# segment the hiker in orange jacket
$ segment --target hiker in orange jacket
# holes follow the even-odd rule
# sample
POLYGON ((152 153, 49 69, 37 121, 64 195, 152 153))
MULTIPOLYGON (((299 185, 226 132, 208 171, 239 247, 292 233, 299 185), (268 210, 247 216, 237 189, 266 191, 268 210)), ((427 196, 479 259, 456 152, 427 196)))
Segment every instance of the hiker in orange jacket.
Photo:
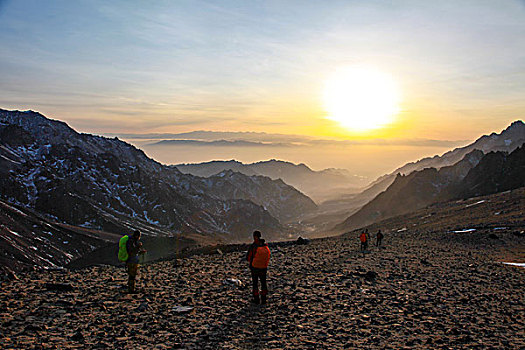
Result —
POLYGON ((361 245, 360 249, 363 254, 366 250, 368 245, 368 235, 366 231, 362 231, 362 232, 360 235, 360 239, 361 245))
POLYGON ((261 239, 261 233, 258 231, 254 231, 253 235, 254 241, 249 247, 246 258, 249 263, 253 285, 253 303, 258 304, 266 304, 267 296, 268 292, 266 279, 268 263, 269 263, 271 253, 264 239, 261 239), (261 290, 260 293, 258 283, 260 279, 261 283, 261 290))

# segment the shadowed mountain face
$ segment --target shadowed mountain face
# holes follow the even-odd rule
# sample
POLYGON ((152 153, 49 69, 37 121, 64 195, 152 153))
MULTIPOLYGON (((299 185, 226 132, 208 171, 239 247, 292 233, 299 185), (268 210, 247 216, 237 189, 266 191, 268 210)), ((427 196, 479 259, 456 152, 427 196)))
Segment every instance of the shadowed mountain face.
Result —
POLYGON ((327 169, 320 171, 314 171, 304 164, 294 164, 289 162, 274 160, 265 161, 249 164, 244 164, 234 160, 229 161, 214 161, 196 164, 180 164, 176 166, 181 172, 199 176, 208 177, 217 174, 226 170, 232 170, 247 175, 263 175, 275 180, 279 179, 301 191, 315 200, 320 200, 325 198, 338 189, 344 188, 348 191, 349 188, 357 189, 365 184, 364 179, 356 176, 351 175, 348 171, 341 169, 327 169))
POLYGON ((483 151, 476 150, 465 156, 465 158, 453 166, 444 167, 439 170, 431 168, 413 172, 409 175, 404 175, 398 174, 395 180, 387 189, 342 223, 335 227, 339 231, 358 228, 387 218, 417 210, 437 201, 440 195, 449 185, 460 181, 467 175, 468 171, 476 165, 483 156, 483 151))
POLYGON ((226 241, 236 240, 247 235, 254 229, 259 229, 271 237, 277 238, 284 230, 278 219, 272 216, 269 211, 279 213, 279 217, 289 219, 295 215, 293 205, 312 209, 312 200, 279 181, 250 177, 239 174, 230 181, 213 181, 185 174, 172 167, 165 166, 147 157, 143 152, 128 144, 119 140, 78 133, 61 122, 50 120, 37 113, 0 110, 0 190, 2 200, 31 208, 56 220, 71 224, 113 232, 128 232, 133 228, 139 228, 147 234, 158 235, 164 230, 172 234, 179 233, 218 237, 226 241))
POLYGON ((493 133, 490 135, 484 135, 471 144, 445 153, 441 156, 437 156, 425 158, 412 163, 408 163, 401 167, 395 170, 392 174, 396 174, 400 173, 406 175, 414 171, 432 167, 438 169, 455 164, 465 157, 466 155, 474 150, 480 150, 484 153, 499 151, 510 153, 522 145, 525 141, 525 124, 520 120, 514 122, 499 134, 493 133))
POLYGON ((481 137, 471 144, 445 153, 441 156, 428 157, 412 163, 408 163, 389 174, 384 175, 372 183, 360 193, 354 194, 345 194, 343 191, 339 196, 334 198, 319 205, 319 211, 325 215, 330 215, 341 218, 341 214, 347 213, 347 217, 361 208, 390 186, 396 178, 397 174, 408 175, 414 171, 419 171, 428 168, 432 168, 439 169, 456 164, 468 154, 475 150, 479 150, 485 153, 496 151, 501 151, 510 153, 525 142, 525 124, 520 120, 514 122, 499 134, 495 133, 481 137))
POLYGON ((240 199, 249 200, 264 207, 273 216, 283 223, 291 221, 317 209, 317 205, 308 197, 307 197, 294 188, 286 184, 281 180, 272 180, 268 177, 262 176, 248 176, 230 170, 226 170, 216 175, 209 177, 205 182, 207 185, 207 193, 215 197, 223 199, 240 199), (267 189, 273 189, 269 193, 267 189))
POLYGON ((20 207, 14 206, 0 200, 0 276, 10 271, 21 271, 29 267, 37 266, 51 268, 62 266, 88 253, 92 250, 112 242, 116 242, 120 237, 120 235, 60 224, 20 207))
POLYGON ((365 226, 384 219, 411 212, 425 207, 431 204, 456 199, 490 194, 525 186, 525 154, 523 146, 514 150, 510 155, 505 152, 494 152, 484 155, 482 151, 476 150, 468 154, 457 164, 439 169, 431 168, 413 172, 409 175, 398 175, 391 186, 342 223, 336 226, 336 230, 341 231, 349 230, 365 226))
POLYGON ((525 144, 510 153, 502 152, 491 152, 484 156, 476 167, 471 170, 458 186, 453 186, 449 191, 449 197, 454 198, 466 198, 496 193, 513 189, 525 186, 525 144))
MULTIPOLYGON (((122 236, 121 234, 113 233, 60 223, 45 217, 27 208, 10 204, 0 200, 0 281, 7 276, 21 272, 30 271, 36 268, 54 269, 66 266, 82 266, 98 264, 120 265, 117 256, 117 243, 122 236)), ((146 237, 142 240, 149 250, 145 257, 146 261, 153 260, 180 253, 186 247, 195 246, 198 242, 198 237, 185 235, 174 235, 169 231, 157 226, 152 225, 147 228, 151 237, 146 237)))

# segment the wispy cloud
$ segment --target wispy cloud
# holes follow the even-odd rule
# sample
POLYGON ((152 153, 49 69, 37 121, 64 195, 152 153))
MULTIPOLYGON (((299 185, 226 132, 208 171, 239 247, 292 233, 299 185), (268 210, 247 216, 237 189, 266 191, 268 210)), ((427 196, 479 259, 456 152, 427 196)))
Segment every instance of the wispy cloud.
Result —
POLYGON ((145 147, 156 146, 175 146, 179 145, 239 147, 245 146, 256 147, 314 147, 318 146, 327 147, 343 147, 359 145, 388 146, 435 147, 454 147, 472 142, 469 140, 442 140, 418 138, 376 139, 343 140, 325 139, 317 139, 309 136, 295 135, 275 134, 259 132, 226 132, 206 131, 200 130, 191 132, 170 134, 162 133, 148 133, 144 134, 132 133, 125 134, 113 133, 105 133, 106 136, 132 140, 162 140, 157 142, 153 142, 145 145, 145 147))
POLYGON ((211 141, 184 140, 164 140, 154 143, 145 145, 142 147, 163 147, 178 146, 182 145, 185 146, 208 147, 265 147, 263 148, 272 147, 291 147, 294 145, 290 143, 283 143, 269 142, 269 143, 249 141, 240 140, 234 141, 223 140, 211 141))
POLYGON ((228 140, 232 141, 239 140, 251 141, 270 142, 303 142, 315 139, 313 137, 298 135, 294 135, 278 134, 262 132, 243 132, 215 131, 197 130, 195 131, 180 133, 105 133, 103 134, 112 137, 117 136, 126 139, 140 139, 179 140, 196 140, 207 141, 228 140))

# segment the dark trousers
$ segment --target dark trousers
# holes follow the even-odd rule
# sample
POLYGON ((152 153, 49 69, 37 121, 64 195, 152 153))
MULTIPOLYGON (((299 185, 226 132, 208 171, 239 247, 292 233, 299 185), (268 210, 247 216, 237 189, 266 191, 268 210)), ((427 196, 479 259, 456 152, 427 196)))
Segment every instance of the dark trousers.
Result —
POLYGON ((260 279, 261 285, 261 293, 260 293, 262 296, 266 296, 268 292, 267 288, 267 284, 266 279, 267 271, 266 267, 265 269, 250 267, 252 279, 253 287, 253 295, 255 296, 259 296, 259 289, 258 283, 260 279))
POLYGON ((133 293, 131 292, 135 292, 136 277, 138 272, 139 266, 139 264, 127 263, 126 266, 127 266, 128 278, 128 292, 133 293))
POLYGON ((381 245, 382 239, 383 238, 378 238, 376 242, 376 246, 380 247, 379 246, 381 245))

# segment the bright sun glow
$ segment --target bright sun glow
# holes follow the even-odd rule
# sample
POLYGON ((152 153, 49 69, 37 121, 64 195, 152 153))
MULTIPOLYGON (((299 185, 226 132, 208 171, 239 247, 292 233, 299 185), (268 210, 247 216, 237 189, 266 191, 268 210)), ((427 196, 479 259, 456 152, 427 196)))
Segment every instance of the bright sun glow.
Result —
POLYGON ((365 131, 379 128, 392 122, 394 117, 399 112, 399 92, 394 80, 391 76, 370 67, 358 66, 340 68, 327 80, 324 93, 324 103, 328 114, 327 118, 336 121, 344 127, 356 131, 365 131))

